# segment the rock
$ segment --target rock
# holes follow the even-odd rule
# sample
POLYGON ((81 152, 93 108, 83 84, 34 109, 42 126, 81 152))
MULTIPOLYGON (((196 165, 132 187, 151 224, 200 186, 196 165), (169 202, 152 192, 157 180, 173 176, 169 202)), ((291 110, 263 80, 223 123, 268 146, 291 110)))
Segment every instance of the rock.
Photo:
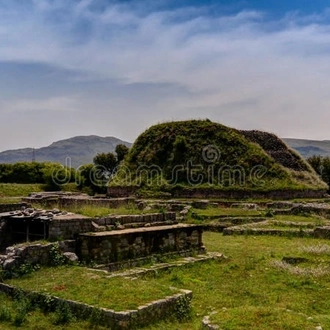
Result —
POLYGON ((144 209, 144 211, 150 211, 151 209, 151 207, 150 206, 146 206, 144 209))
POLYGON ((183 209, 185 210, 180 211, 179 215, 180 213, 180 216, 186 217, 189 212, 189 210, 187 209, 183 209))
POLYGON ((63 253, 63 255, 68 261, 73 262, 77 262, 79 259, 77 255, 75 253, 71 252, 67 252, 63 253))
POLYGON ((3 264, 3 269, 5 270, 9 270, 14 268, 16 268, 14 267, 18 265, 18 259, 10 258, 6 260, 5 260, 3 264))
POLYGON ((126 229, 124 228, 126 227, 121 224, 116 224, 115 228, 118 230, 119 230, 126 229))
POLYGON ((140 201, 137 205, 137 206, 139 210, 143 210, 146 206, 146 203, 142 201, 140 201))
POLYGON ((194 201, 192 204, 193 207, 197 209, 206 209, 209 205, 209 200, 201 200, 197 201, 194 201))
POLYGON ((104 226, 100 226, 93 221, 92 222, 92 226, 94 230, 94 231, 99 232, 106 231, 106 227, 104 226))
POLYGON ((309 261, 308 260, 307 258, 299 257, 283 257, 282 260, 283 261, 289 264, 297 264, 305 262, 309 261))
POLYGON ((324 226, 322 227, 316 227, 314 230, 314 236, 318 238, 322 238, 329 239, 330 237, 330 226, 324 226))
POLYGON ((211 324, 210 318, 209 316, 205 316, 202 321, 202 327, 200 328, 204 329, 215 330, 219 329, 219 327, 220 326, 211 324))

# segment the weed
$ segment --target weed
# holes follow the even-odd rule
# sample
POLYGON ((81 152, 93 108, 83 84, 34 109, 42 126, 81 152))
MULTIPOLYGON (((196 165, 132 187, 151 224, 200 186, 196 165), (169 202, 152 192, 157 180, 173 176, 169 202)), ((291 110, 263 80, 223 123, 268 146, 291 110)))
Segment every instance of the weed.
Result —
POLYGON ((10 309, 5 305, 6 306, 1 306, 0 309, 0 321, 7 322, 7 321, 11 321, 12 317, 12 314, 10 309))
POLYGON ((176 317, 180 322, 190 320, 192 316, 192 310, 191 303, 191 299, 186 296, 180 296, 180 297, 176 302, 175 310, 176 316, 176 317))
POLYGON ((64 264, 65 262, 65 258, 62 254, 60 249, 59 246, 58 242, 52 245, 49 252, 50 261, 49 262, 51 266, 59 266, 64 264))
POLYGON ((58 304, 55 310, 54 321, 52 322, 56 325, 63 325, 71 322, 75 320, 75 319, 74 315, 73 315, 69 305, 67 302, 63 302, 58 304))
POLYGON ((268 209, 265 210, 264 215, 266 217, 274 217, 274 213, 273 210, 268 208, 268 209))

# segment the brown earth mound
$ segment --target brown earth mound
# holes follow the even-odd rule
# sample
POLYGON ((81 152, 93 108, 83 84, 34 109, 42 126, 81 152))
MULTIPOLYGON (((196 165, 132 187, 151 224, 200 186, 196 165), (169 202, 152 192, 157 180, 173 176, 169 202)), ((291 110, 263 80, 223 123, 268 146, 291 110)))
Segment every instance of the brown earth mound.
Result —
POLYGON ((272 157, 275 161, 279 163, 283 166, 292 170, 297 171, 310 171, 307 164, 303 161, 302 161, 301 157, 292 150, 280 139, 276 135, 269 133, 256 130, 246 131, 243 130, 239 132, 244 135, 245 138, 252 142, 260 145, 268 155, 272 157))

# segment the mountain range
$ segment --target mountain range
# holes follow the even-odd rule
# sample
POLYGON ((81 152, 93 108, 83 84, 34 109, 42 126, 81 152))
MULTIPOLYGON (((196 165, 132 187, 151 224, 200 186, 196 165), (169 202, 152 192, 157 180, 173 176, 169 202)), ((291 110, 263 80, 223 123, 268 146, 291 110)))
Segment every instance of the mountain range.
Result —
MULTIPOLYGON (((97 153, 110 152, 114 152, 115 148, 118 144, 123 144, 129 147, 133 144, 114 137, 102 137, 94 135, 88 136, 78 136, 62 140, 55 142, 48 146, 36 149, 32 148, 25 148, 0 152, 0 163, 10 163, 31 161, 33 160, 41 162, 46 161, 58 162, 67 165, 70 161, 72 167, 76 168, 84 164, 92 163, 97 153)), ((282 140, 290 147, 298 152, 305 158, 315 155, 330 156, 330 140, 323 140, 325 141, 285 138, 282 140)))
POLYGON ((103 137, 92 135, 90 136, 78 136, 62 140, 55 142, 48 146, 37 149, 29 148, 10 150, 0 152, 0 163, 5 163, 28 162, 34 160, 39 162, 48 161, 61 163, 68 166, 70 163, 73 168, 79 167, 80 165, 92 163, 95 156, 99 153, 115 152, 115 147, 119 144, 123 144, 130 148, 131 142, 123 141, 114 137, 103 137))
POLYGON ((295 139, 293 138, 283 138, 282 140, 291 148, 295 150, 299 153, 305 158, 312 157, 310 156, 317 155, 326 156, 330 156, 330 140, 322 140, 324 141, 316 140, 295 139))

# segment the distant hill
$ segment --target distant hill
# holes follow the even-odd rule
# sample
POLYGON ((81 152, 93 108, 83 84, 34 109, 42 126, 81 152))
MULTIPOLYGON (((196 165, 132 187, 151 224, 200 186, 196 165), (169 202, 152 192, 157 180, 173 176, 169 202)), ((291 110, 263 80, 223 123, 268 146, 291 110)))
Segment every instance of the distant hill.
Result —
POLYGON ((72 167, 76 168, 81 165, 91 163, 94 157, 97 153, 108 152, 113 152, 118 144, 123 144, 130 147, 131 143, 119 139, 114 137, 103 137, 92 135, 90 136, 78 136, 62 140, 55 142, 48 146, 37 149, 27 148, 0 152, 0 163, 12 163, 30 161, 35 157, 35 160, 40 162, 45 161, 59 162, 60 163, 65 164, 67 157, 70 157, 72 167))
POLYGON ((305 158, 315 155, 328 156, 330 156, 330 140, 319 141, 317 140, 306 140, 302 139, 284 138, 283 141, 291 148, 297 151, 298 152, 305 158))

